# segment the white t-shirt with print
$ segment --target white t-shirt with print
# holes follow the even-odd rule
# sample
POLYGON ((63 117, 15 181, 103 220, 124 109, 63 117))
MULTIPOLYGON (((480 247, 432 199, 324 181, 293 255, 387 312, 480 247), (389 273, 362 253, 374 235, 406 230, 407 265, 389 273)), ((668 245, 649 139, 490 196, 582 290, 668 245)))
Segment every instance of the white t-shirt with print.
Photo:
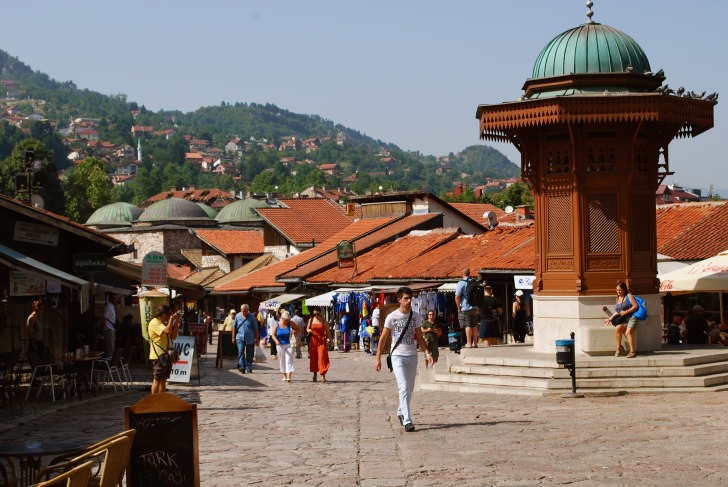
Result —
MULTIPOLYGON (((405 335, 395 350, 392 355, 408 356, 417 355, 417 344, 415 336, 415 328, 422 327, 422 318, 420 314, 413 311, 411 321, 405 335)), ((393 348, 408 321, 409 315, 401 312, 398 308, 392 312, 386 317, 384 327, 391 330, 392 334, 392 340, 391 345, 393 348)))

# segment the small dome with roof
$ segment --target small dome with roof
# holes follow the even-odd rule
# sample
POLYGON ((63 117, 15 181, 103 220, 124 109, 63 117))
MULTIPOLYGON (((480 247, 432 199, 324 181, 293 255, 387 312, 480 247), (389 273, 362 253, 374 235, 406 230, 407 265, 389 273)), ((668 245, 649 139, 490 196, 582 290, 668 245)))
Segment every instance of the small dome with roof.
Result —
POLYGON ((219 223, 257 222, 263 221, 259 214, 255 212, 255 208, 266 208, 270 206, 263 200, 248 198, 249 199, 239 200, 229 204, 220 210, 216 218, 219 223))
POLYGON ((206 211, 195 203, 181 198, 169 198, 154 203, 147 208, 138 219, 137 222, 156 223, 161 223, 165 222, 172 223, 190 223, 198 221, 207 222, 211 220, 206 211))
POLYGON ((143 212, 143 210, 136 206, 125 202, 116 202, 104 206, 96 210, 88 219, 85 224, 86 226, 105 227, 118 227, 131 226, 132 222, 138 219, 143 212))

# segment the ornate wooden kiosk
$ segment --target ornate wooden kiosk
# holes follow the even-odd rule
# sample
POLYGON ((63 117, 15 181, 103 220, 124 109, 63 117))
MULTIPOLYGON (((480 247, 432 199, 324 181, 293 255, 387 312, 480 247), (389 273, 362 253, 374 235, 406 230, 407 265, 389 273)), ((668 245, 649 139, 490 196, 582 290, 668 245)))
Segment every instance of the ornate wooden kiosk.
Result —
POLYGON ((638 351, 656 350, 661 346, 657 270, 655 190, 669 172, 668 144, 676 137, 695 136, 713 127, 713 109, 716 96, 703 97, 683 90, 676 92, 661 83, 666 79, 662 70, 652 74, 646 54, 632 38, 616 29, 592 21, 592 2, 588 2, 587 23, 564 32, 547 44, 537 59, 532 76, 523 86, 524 94, 519 101, 477 107, 481 139, 513 143, 520 151, 522 177, 534 193, 536 234, 536 278, 534 282, 534 347, 539 351, 555 351, 554 341, 577 332, 577 353, 602 354, 615 352, 613 327, 602 327, 605 305, 613 308, 617 281, 627 281, 633 292, 646 299, 652 317, 638 326, 637 341, 638 351))

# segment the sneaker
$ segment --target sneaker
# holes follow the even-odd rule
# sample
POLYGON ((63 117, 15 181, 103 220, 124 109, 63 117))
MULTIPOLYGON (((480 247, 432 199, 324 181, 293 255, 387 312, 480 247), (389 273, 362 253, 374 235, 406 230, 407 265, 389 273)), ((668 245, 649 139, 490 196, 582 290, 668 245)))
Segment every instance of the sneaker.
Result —
POLYGON ((245 374, 245 369, 239 369, 239 371, 241 374, 245 374))
POLYGON ((409 423, 403 426, 406 432, 414 432, 415 430, 415 426, 411 423, 409 423))
POLYGON ((252 373, 252 369, 247 369, 246 372, 248 373, 252 373))
POLYGON ((403 421, 404 417, 403 415, 398 415, 398 418, 401 425, 403 425, 403 421))

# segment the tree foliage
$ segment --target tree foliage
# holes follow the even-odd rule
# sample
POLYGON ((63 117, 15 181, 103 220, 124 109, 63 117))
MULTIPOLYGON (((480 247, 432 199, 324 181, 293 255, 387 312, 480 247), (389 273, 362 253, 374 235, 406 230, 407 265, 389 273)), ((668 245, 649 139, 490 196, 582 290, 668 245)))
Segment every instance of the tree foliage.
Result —
POLYGON ((113 186, 106 174, 106 166, 104 162, 89 156, 76 167, 69 171, 65 186, 66 200, 66 215, 73 220, 79 222, 86 222, 94 211, 113 201, 112 188, 113 186))

